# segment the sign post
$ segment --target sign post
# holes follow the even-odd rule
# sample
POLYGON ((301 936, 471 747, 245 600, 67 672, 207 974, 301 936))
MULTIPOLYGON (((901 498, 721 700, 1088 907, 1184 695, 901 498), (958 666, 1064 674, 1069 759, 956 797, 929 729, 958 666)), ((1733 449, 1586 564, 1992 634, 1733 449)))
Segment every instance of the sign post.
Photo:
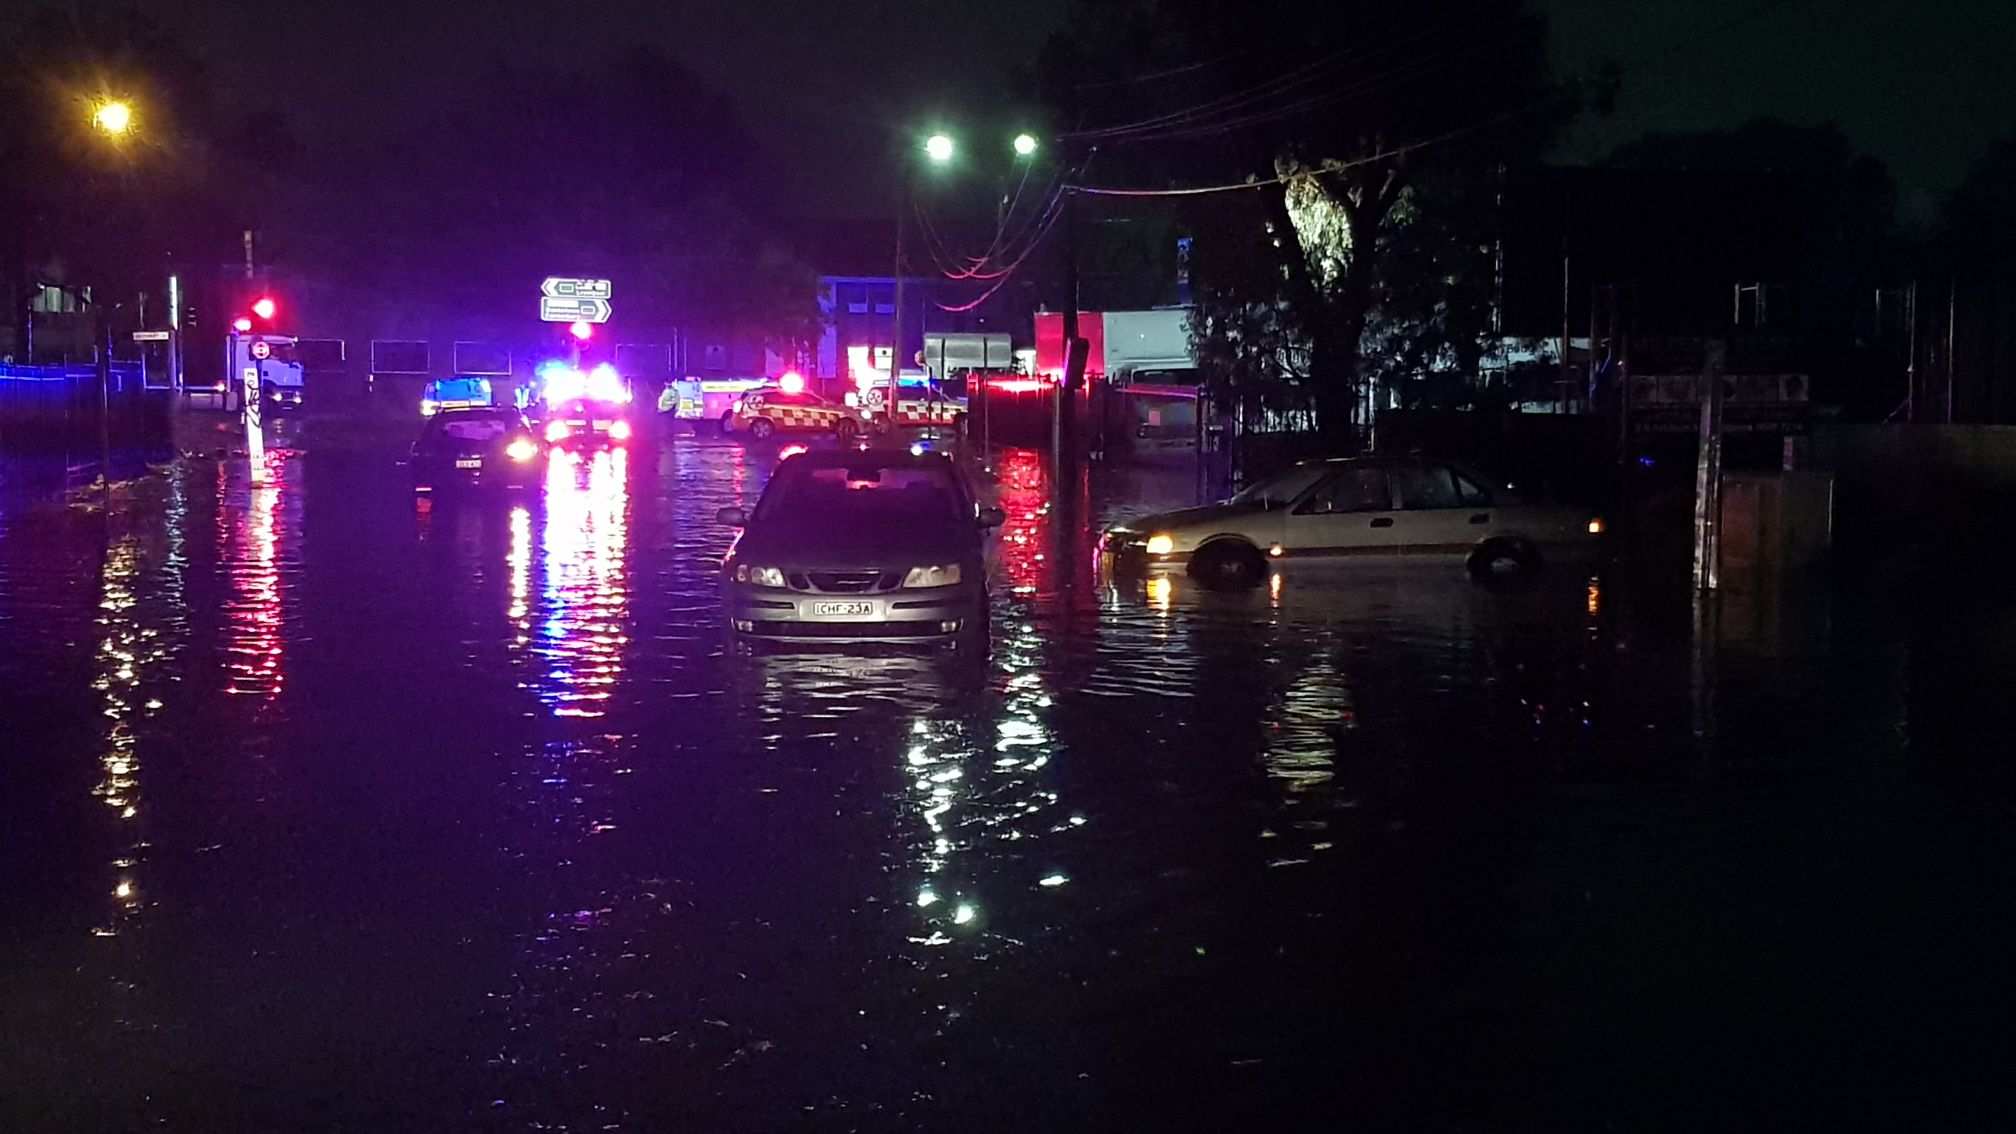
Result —
POLYGON ((259 367, 248 366, 243 369, 242 397, 251 485, 263 485, 265 477, 263 435, 261 425, 261 400, 259 367))

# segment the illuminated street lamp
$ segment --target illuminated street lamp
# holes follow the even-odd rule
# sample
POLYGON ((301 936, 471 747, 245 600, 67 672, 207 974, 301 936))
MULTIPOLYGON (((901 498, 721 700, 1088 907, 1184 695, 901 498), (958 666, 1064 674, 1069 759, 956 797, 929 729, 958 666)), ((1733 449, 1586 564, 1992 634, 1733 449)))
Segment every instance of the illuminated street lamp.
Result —
POLYGON ((942 164, 951 160, 955 151, 955 144, 950 136, 941 133, 932 135, 924 142, 924 152, 933 162, 942 164))
POLYGON ((132 129, 134 116, 132 106, 124 100, 114 99, 104 99, 94 105, 91 116, 91 124, 103 134, 115 138, 123 137, 132 129))
POLYGON ((1020 157, 1030 157, 1038 150, 1038 141, 1032 134, 1022 133, 1015 136, 1012 145, 1015 154, 1020 157))

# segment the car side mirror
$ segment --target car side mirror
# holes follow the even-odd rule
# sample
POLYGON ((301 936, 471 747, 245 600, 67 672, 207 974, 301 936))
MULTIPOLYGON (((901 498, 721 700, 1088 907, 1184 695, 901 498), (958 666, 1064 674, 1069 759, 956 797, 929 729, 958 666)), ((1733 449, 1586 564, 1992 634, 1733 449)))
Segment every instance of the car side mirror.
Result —
POLYGON ((998 527, 1005 523, 1006 517, 1004 510, 998 507, 986 507, 980 509, 978 513, 978 525, 984 529, 990 529, 998 527))
POLYGON ((717 522, 723 525, 738 527, 746 526, 748 518, 746 510, 739 507, 723 507, 717 511, 716 518, 717 522))

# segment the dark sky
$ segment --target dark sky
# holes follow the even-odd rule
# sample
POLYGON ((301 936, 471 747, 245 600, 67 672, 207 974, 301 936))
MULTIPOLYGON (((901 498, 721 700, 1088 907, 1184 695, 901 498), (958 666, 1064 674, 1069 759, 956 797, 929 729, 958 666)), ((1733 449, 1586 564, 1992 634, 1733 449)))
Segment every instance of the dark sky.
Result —
MULTIPOLYGON (((1068 9, 1069 0, 1021 0, 987 4, 958 0, 853 0, 837 3, 474 0, 449 4, 379 0, 163 0, 152 8, 166 23, 189 28, 240 99, 269 102, 296 114, 311 137, 329 129, 365 134, 463 86, 493 57, 579 68, 635 42, 659 44, 734 97, 774 159, 808 180, 807 211, 858 211, 884 194, 887 138, 903 124, 892 107, 927 108, 926 92, 948 84, 989 89, 1006 64, 1028 60, 1068 9)), ((1592 160, 1649 128, 1711 128, 1770 113, 1800 125, 1837 120, 1857 145, 1888 163, 1917 212, 1961 178, 1969 161, 1994 137, 2016 129, 2016 69, 2007 57, 2016 40, 2016 0, 1538 0, 1552 23, 1556 63, 1570 69, 1617 57, 1631 70, 1616 116, 1579 127, 1561 150, 1565 159, 1592 160)), ((613 105, 583 112, 621 114, 613 105)))

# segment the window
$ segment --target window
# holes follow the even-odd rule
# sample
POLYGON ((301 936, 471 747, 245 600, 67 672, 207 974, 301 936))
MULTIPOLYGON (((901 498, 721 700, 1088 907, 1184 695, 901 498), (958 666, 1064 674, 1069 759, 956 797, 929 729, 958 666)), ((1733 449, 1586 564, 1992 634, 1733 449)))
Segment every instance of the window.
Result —
POLYGON ((1391 511, 1392 505, 1388 477, 1385 469, 1369 466, 1346 468, 1318 488, 1298 510, 1298 514, 1318 514, 1391 511))
POLYGON ((1233 502, 1254 505, 1266 508, 1284 507, 1291 503, 1326 473, 1327 469, 1321 464, 1296 466, 1249 486, 1232 497, 1233 502))
POLYGON ((1493 503, 1490 491, 1480 483, 1460 471, 1454 474, 1459 504, 1464 507, 1488 507, 1493 503))
POLYGON ((1462 505, 1451 471, 1446 466, 1432 465, 1403 465, 1394 469, 1402 507, 1411 510, 1426 510, 1456 508, 1462 505))

